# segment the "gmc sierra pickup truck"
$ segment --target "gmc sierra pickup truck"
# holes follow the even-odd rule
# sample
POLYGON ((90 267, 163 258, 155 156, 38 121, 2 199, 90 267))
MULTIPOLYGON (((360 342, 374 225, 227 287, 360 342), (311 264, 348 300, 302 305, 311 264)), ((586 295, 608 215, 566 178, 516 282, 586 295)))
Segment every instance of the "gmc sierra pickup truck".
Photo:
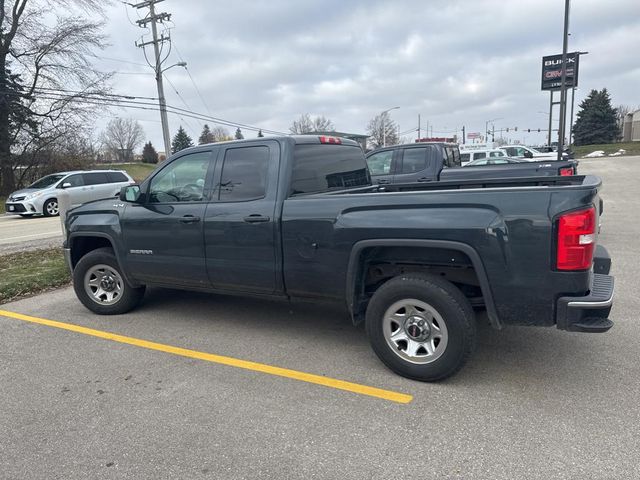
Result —
POLYGON ((424 381, 443 379, 457 372, 472 354, 476 339, 475 310, 485 309, 490 323, 498 329, 508 325, 554 326, 567 331, 604 332, 613 325, 608 318, 613 299, 613 278, 608 275, 610 261, 605 249, 596 245, 602 204, 598 195, 600 179, 590 176, 473 180, 380 186, 372 184, 363 152, 354 141, 326 136, 291 136, 209 144, 183 150, 158 167, 142 184, 123 188, 119 198, 89 203, 67 212, 65 250, 78 299, 93 312, 106 315, 127 313, 141 301, 146 285, 288 299, 325 300, 342 303, 356 324, 363 321, 373 350, 385 364, 400 375, 424 381))
POLYGON ((373 183, 382 184, 389 184, 451 180, 481 179, 510 177, 567 176, 577 174, 577 162, 570 160, 556 161, 550 160, 525 162, 516 164, 470 167, 461 168, 461 158, 459 149, 457 144, 437 143, 421 143, 397 145, 376 150, 367 154, 367 161, 373 183))

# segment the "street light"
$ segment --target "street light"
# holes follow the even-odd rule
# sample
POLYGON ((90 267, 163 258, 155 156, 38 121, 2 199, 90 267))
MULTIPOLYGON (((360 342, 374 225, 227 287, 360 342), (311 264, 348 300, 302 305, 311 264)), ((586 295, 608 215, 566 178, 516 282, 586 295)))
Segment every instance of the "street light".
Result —
MULTIPOLYGON (((485 122, 485 131, 487 138, 489 133, 488 130, 488 124, 494 122, 494 121, 503 119, 503 117, 499 117, 485 122)), ((495 141, 495 135, 493 132, 492 137, 492 141, 495 141)))
POLYGON ((162 69, 161 67, 161 63, 157 62, 156 78, 158 85, 159 98, 158 98, 160 110, 161 120, 165 150, 165 155, 167 159, 170 155, 171 143, 168 121, 166 101, 162 79, 163 73, 173 67, 178 66, 186 68, 187 63, 183 61, 162 69))
POLYGON ((383 147, 386 147, 386 138, 385 119, 384 114, 385 114, 393 110, 401 108, 399 106, 395 106, 380 113, 381 117, 383 134, 383 147))

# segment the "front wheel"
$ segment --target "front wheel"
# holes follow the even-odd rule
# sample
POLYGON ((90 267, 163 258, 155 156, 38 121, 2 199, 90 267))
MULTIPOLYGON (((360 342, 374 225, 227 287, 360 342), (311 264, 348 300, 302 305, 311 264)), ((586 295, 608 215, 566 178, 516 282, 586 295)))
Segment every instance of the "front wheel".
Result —
POLYGON ((439 277, 425 274, 412 274, 395 277, 384 284, 373 295, 366 312, 366 329, 373 349, 382 362, 399 375, 421 381, 437 381, 451 376, 461 369, 474 351, 476 339, 476 325, 474 312, 468 300, 453 284, 439 277))
POLYGON ((108 248, 100 248, 90 252, 80 259, 73 272, 73 281, 75 293, 84 306, 95 313, 102 315, 112 315, 125 313, 136 307, 144 296, 145 287, 132 287, 126 281, 112 249, 108 248))
POLYGON ((59 205, 57 199, 49 199, 44 203, 43 210, 43 215, 48 217, 53 216, 57 216, 59 213, 59 205))

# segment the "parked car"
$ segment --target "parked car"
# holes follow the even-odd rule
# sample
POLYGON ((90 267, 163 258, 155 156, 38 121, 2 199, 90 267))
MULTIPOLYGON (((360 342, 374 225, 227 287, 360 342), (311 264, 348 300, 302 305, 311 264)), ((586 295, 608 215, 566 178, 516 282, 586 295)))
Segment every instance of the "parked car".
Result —
MULTIPOLYGON (((506 155, 510 157, 523 158, 532 161, 540 161, 545 160, 549 161, 553 160, 557 160, 557 152, 541 152, 533 148, 522 145, 509 145, 498 147, 498 148, 505 151, 506 155)), ((567 152, 563 152, 563 159, 571 159, 567 152)))
POLYGON ((124 170, 92 170, 90 171, 76 171, 56 173, 43 177, 26 188, 12 193, 7 199, 5 206, 6 213, 28 217, 35 215, 54 216, 59 214, 58 193, 63 190, 68 193, 72 208, 93 200, 117 196, 123 186, 136 183, 124 170))
POLYGON ((486 158, 505 157, 506 153, 502 150, 498 149, 474 150, 463 150, 461 147, 460 153, 461 161, 461 165, 464 166, 473 161, 486 158))
POLYGON ((494 165, 499 165, 519 163, 529 163, 525 161, 527 160, 511 157, 502 156, 498 157, 487 157, 474 160, 462 166, 464 167, 481 166, 494 165))
MULTIPOLYGON (((148 285, 235 294, 239 303, 248 295, 294 300, 338 302, 356 323, 364 322, 373 350, 388 367, 402 376, 431 382, 455 374, 471 356, 477 336, 474 308, 484 308, 495 329, 510 325, 553 326, 565 331, 604 332, 613 326, 608 317, 613 300, 613 278, 608 275, 610 260, 605 248, 596 244, 602 202, 599 197, 600 179, 590 176, 518 178, 477 181, 453 181, 380 186, 372 184, 363 152, 357 142, 334 137, 308 135, 264 138, 209 144, 182 150, 156 169, 141 185, 124 187, 119 200, 92 202, 70 211, 66 221, 65 256, 72 271, 76 296, 90 310, 101 315, 122 314, 138 306, 148 285)), ((441 146, 427 146, 429 151, 442 153, 441 146)))
MULTIPOLYGON (((513 177, 563 176, 577 174, 577 163, 573 161, 565 161, 555 162, 548 160, 541 162, 530 162, 526 161, 516 164, 496 164, 476 168, 467 166, 461 168, 461 157, 456 144, 430 143, 425 142, 392 146, 369 152, 366 157, 373 182, 379 184, 391 184, 453 180, 466 180, 513 177)), ((495 160, 506 157, 494 157, 495 160)))

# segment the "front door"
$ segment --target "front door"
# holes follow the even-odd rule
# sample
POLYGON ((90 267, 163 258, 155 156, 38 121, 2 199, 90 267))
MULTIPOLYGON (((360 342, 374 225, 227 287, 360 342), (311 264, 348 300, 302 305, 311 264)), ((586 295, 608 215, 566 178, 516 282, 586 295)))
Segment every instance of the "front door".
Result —
POLYGON ((126 249, 127 261, 131 268, 132 275, 139 281, 180 286, 209 287, 209 282, 206 269, 203 233, 204 216, 209 193, 207 189, 209 176, 212 172, 212 151, 202 151, 184 155, 172 161, 155 175, 148 183, 144 202, 140 204, 131 203, 126 205, 122 223, 126 249))
POLYGON ((230 145, 220 152, 216 169, 212 202, 207 206, 204 229, 208 275, 213 286, 219 289, 270 294, 280 290, 277 274, 279 236, 276 227, 278 223, 276 204, 280 150, 278 142, 265 141, 264 144, 245 146, 230 145))

